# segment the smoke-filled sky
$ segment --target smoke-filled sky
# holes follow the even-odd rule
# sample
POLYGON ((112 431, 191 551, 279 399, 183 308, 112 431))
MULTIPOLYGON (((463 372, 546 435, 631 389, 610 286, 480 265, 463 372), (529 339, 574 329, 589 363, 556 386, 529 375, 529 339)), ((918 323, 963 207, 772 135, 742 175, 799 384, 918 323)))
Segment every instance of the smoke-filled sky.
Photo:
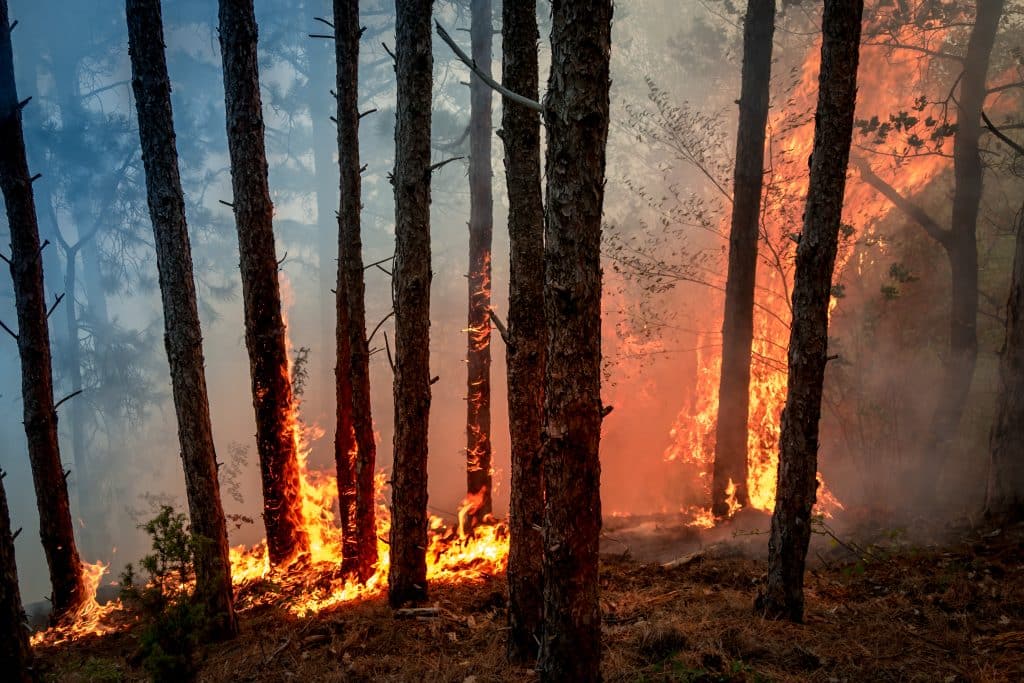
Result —
MULTIPOLYGON (((184 508, 183 484, 163 341, 161 313, 130 78, 123 2, 10 1, 19 96, 34 98, 23 114, 31 170, 43 174, 34 186, 43 239, 48 297, 69 293, 50 318, 57 400, 80 384, 84 392, 60 408, 61 440, 84 559, 110 561, 113 575, 145 550, 137 526, 164 499, 184 508)), ((728 201, 718 186, 729 187, 740 68, 742 7, 726 1, 619 0, 615 12, 606 222, 605 402, 616 408, 605 423, 602 446, 603 502, 605 513, 671 512, 698 502, 705 483, 691 462, 665 462, 671 448, 709 430, 697 418, 719 327, 728 201), (638 259, 668 268, 667 275, 637 272, 638 259)), ((311 466, 330 469, 333 431, 333 281, 336 275, 337 146, 333 124, 334 61, 331 40, 308 36, 330 31, 314 19, 331 14, 326 0, 257 0, 261 78, 277 242, 291 345, 309 350, 302 416, 313 432, 311 466)), ((226 141, 215 2, 199 0, 164 0, 164 19, 174 111, 200 299, 213 424, 228 514, 246 516, 232 532, 232 543, 254 543, 262 537, 258 472, 233 218, 226 141)), ((864 380, 831 396, 846 408, 825 419, 822 460, 830 486, 846 501, 862 497, 866 458, 854 457, 875 433, 871 454, 891 451, 915 463, 907 439, 918 433, 933 398, 926 395, 943 333, 941 255, 889 210, 861 218, 845 282, 850 293, 836 313, 842 342, 870 347, 851 353, 846 373, 864 380), (896 339, 889 304, 933 311, 913 318, 915 339, 896 339), (901 415, 899 426, 886 421, 894 409, 901 415), (905 358, 921 364, 909 377, 905 358), (894 266, 901 292, 891 293, 894 266)), ((436 376, 430 424, 430 506, 435 515, 454 514, 464 493, 468 184, 465 159, 436 172, 433 182, 431 371, 436 376)), ((364 263, 386 260, 393 251, 393 201, 388 176, 393 167, 394 73, 384 45, 393 46, 393 3, 383 0, 362 2, 365 26, 360 67, 361 110, 377 109, 361 121, 364 263)), ((29 603, 48 593, 20 412, 20 368, 14 341, 0 338, 0 431, 7 446, 0 455, 15 528, 23 594, 29 603)), ((786 3, 778 23, 772 94, 773 141, 785 144, 787 132, 807 125, 812 101, 798 97, 816 46, 816 3, 786 3)), ((463 135, 469 112, 468 72, 435 37, 434 161, 469 154, 463 135)), ((986 296, 1005 300, 1006 231, 1020 183, 1004 171, 985 187, 986 296)), ((493 336, 492 398, 496 509, 503 513, 508 499, 508 444, 503 343, 493 336)), ((501 315, 507 311, 508 240, 504 228, 507 205, 499 138, 494 138, 494 306, 501 315)), ((382 350, 370 359, 379 466, 391 467, 391 370, 382 350)), ((984 329, 977 425, 965 440, 985 435, 986 385, 1001 339, 997 320, 984 329)), ((367 269, 367 332, 390 312, 390 276, 379 268, 367 269)), ((915 93, 875 72, 866 84, 862 73, 861 94, 872 88, 892 111, 912 106, 915 93)), ((948 169, 938 169, 920 189, 938 216, 948 210, 948 169)), ((435 17, 450 30, 469 27, 468 2, 436 0, 435 17)), ((920 91, 948 86, 948 71, 919 61, 910 70, 920 91)), ((1020 36, 1020 14, 1007 22, 998 68, 1011 69, 1010 48, 1020 36)), ((15 320, 10 280, 0 276, 0 320, 15 320)), ((778 220, 799 231, 800 203, 787 200, 778 220)), ((541 2, 541 84, 548 62, 546 4, 541 2)), ((391 320, 376 333, 370 348, 382 348, 391 320)), ((500 36, 496 36, 492 72, 500 73, 500 36)), ((776 265, 782 279, 789 263, 784 252, 776 265)), ((500 98, 494 97, 495 130, 500 122, 500 98)), ((950 36, 950 48, 962 47, 962 37, 950 36)), ((785 334, 769 340, 784 350, 785 334)))

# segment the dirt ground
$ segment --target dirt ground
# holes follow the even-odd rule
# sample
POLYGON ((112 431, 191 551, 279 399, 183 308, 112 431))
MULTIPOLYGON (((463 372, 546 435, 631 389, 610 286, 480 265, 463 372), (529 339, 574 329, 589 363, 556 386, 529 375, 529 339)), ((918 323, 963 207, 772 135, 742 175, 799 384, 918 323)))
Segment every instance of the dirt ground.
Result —
MULTIPOLYGON (((818 681, 830 683, 869 681, 1024 681, 1024 524, 1001 528, 960 526, 932 533, 941 543, 911 529, 864 525, 856 532, 830 534, 824 527, 815 535, 806 587, 806 624, 768 622, 752 614, 752 604, 765 572, 766 518, 753 515, 720 529, 700 533, 671 518, 613 519, 606 526, 601 574, 604 642, 603 670, 605 681, 687 681, 703 683, 761 681, 818 681)), ((233 642, 207 646, 201 656, 200 681, 449 681, 459 683, 536 680, 533 670, 508 666, 505 657, 504 576, 483 576, 468 583, 432 586, 431 598, 441 616, 424 620, 396 619, 380 596, 306 618, 293 618, 282 603, 241 612, 241 636, 233 642)), ((144 681, 144 672, 130 663, 138 637, 131 630, 37 650, 47 681, 144 681)))

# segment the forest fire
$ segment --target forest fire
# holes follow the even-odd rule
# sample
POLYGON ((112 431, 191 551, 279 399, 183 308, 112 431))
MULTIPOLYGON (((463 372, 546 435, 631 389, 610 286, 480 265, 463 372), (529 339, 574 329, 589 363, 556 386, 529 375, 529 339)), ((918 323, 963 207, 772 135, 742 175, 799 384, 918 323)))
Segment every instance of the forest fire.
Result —
MULTIPOLYGON (((814 124, 811 114, 817 94, 821 39, 809 47, 797 82, 785 96, 787 106, 770 113, 767 168, 762 212, 749 395, 747 485, 751 508, 768 512, 774 510, 781 414, 786 398, 787 364, 795 240, 793 234, 807 190, 807 163, 813 146, 814 124)), ((908 92, 924 91, 932 57, 927 54, 928 45, 941 44, 951 32, 949 28, 924 30, 913 24, 901 26, 891 34, 884 34, 885 14, 865 24, 866 34, 873 29, 886 37, 862 51, 859 71, 865 83, 882 72, 891 88, 861 87, 856 112, 866 134, 876 129, 871 117, 888 118, 891 137, 902 136, 899 140, 886 140, 883 134, 854 147, 854 165, 864 164, 902 195, 914 195, 951 166, 947 157, 936 153, 919 137, 941 125, 948 102, 928 102, 921 99, 911 114, 901 110, 908 92), (919 46, 921 51, 894 61, 886 44, 919 46)), ((663 458, 694 465, 709 498, 722 352, 716 335, 704 334, 698 339, 698 369, 695 405, 682 410, 669 434, 671 442, 663 458)), ((841 284, 844 276, 857 274, 885 251, 884 240, 871 240, 874 226, 893 209, 893 204, 852 172, 844 204, 844 222, 833 282, 841 284)), ((829 517, 844 507, 819 476, 817 512, 829 517)), ((709 511, 698 506, 690 509, 695 526, 708 527, 715 523, 709 511)), ((708 307, 717 317, 705 322, 704 329, 721 329, 720 306, 708 307)), ((841 286, 836 288, 830 306, 830 316, 841 303, 841 286)), ((929 144, 941 147, 942 136, 935 134, 929 144)), ((728 215, 723 220, 723 234, 728 234, 728 215)), ((730 515, 736 511, 735 500, 730 496, 730 515)))

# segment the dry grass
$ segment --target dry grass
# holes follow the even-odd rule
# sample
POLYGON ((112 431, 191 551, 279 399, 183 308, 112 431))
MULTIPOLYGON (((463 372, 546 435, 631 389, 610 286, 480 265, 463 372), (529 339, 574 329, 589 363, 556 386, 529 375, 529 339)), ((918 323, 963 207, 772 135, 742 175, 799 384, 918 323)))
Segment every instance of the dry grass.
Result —
MULTIPOLYGON (((751 606, 765 568, 763 562, 738 555, 735 544, 719 544, 683 567, 672 569, 607 555, 602 565, 602 605, 605 616, 603 670, 606 681, 691 681, 704 683, 742 681, 1024 681, 1024 525, 992 535, 962 529, 957 542, 925 547, 893 542, 871 544, 872 560, 840 559, 841 548, 826 549, 823 562, 807 576, 807 619, 804 625, 765 621, 752 615, 751 606)), ((372 599, 299 620, 278 607, 257 608, 242 614, 242 636, 234 642, 206 647, 200 681, 518 681, 536 679, 532 670, 510 667, 504 660, 504 577, 494 577, 459 586, 434 586, 431 599, 443 610, 441 619, 396 620, 382 599, 372 599)), ((142 680, 142 672, 128 663, 135 646, 129 632, 39 651, 41 663, 50 681, 142 680)))

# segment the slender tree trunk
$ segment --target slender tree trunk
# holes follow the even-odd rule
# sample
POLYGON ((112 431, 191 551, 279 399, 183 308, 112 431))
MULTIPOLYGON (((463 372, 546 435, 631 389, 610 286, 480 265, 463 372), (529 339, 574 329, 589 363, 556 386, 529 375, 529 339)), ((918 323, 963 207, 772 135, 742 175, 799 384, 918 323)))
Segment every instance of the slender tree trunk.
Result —
MULTIPOLYGON (((950 323, 950 348, 938 405, 931 426, 928 453, 936 453, 943 461, 948 462, 968 398, 978 355, 977 323, 978 307, 978 256, 976 230, 983 183, 983 171, 979 149, 981 130, 981 115, 987 91, 987 76, 990 58, 1005 0, 978 0, 975 21, 967 46, 957 103, 957 131, 954 138, 954 189, 951 228, 946 246, 951 268, 952 282, 952 301, 950 323)), ((934 478, 941 474, 941 466, 930 468, 934 478)), ((934 481, 926 495, 935 493, 934 481)))
MULTIPOLYGON (((509 658, 516 662, 536 659, 543 620, 543 542, 538 529, 543 522, 544 506, 540 457, 544 402, 544 364, 546 337, 543 306, 544 258, 543 203, 540 178, 540 119, 537 113, 507 100, 503 101, 501 137, 504 143, 506 176, 509 202, 510 276, 507 357, 508 407, 511 445, 510 544, 508 563, 509 606, 509 658)), ((538 33, 536 0, 503 3, 502 38, 503 60, 502 82, 507 88, 530 99, 538 100, 538 33)))
MULTIPOLYGON (((39 678, 33 668, 33 656, 29 641, 29 629, 20 594, 15 554, 14 538, 12 534, 10 515, 3 480, 7 473, 0 472, 0 668, 11 683, 31 683, 39 678)), ((0 8, 0 31, 7 31, 6 8, 0 8)), ((6 0, 0 0, 0 5, 5 4, 6 0)))
POLYGON ((237 621, 234 613, 227 529, 220 494, 204 366, 201 327, 198 313, 184 197, 180 179, 164 41, 160 0, 126 0, 133 91, 135 95, 150 214, 153 224, 165 328, 165 342, 170 371, 192 533, 198 541, 195 557, 196 579, 195 598, 211 618, 209 635, 217 639, 237 635, 237 621))
POLYGON ((388 588, 390 605, 395 606, 426 599, 427 483, 428 427, 431 396, 429 364, 430 291, 431 277, 430 223, 430 141, 433 70, 431 27, 432 0, 396 0, 396 34, 397 116, 395 133, 396 149, 393 181, 396 209, 396 247, 393 274, 393 303, 395 315, 394 438, 394 460, 392 478, 392 518, 388 588))
MULTIPOLYGON (((492 140, 492 90, 475 74, 470 75, 470 95, 471 99, 469 180, 470 194, 467 353, 467 493, 474 501, 466 522, 472 528, 492 513, 490 370, 491 362, 491 324, 489 316, 491 301, 491 262, 493 214, 491 150, 492 140)), ((471 0, 471 56, 478 67, 490 76, 492 56, 492 0, 471 0)))
POLYGON ((1016 228, 1016 246, 1010 292, 1008 299, 1005 342, 1001 353, 996 417, 991 433, 991 454, 988 487, 985 507, 986 515, 993 518, 1021 519, 1024 515, 1024 206, 1021 207, 1016 228))
POLYGON ((273 227, 273 209, 269 191, 257 57, 257 31, 252 0, 219 0, 219 27, 225 86, 228 144, 230 153, 234 211, 238 232, 246 333, 250 365, 264 501, 264 518, 271 564, 282 565, 307 549, 308 538, 303 528, 295 438, 294 403, 288 369, 285 326, 282 315, 273 227))
POLYGON ((803 230, 797 250, 793 296, 793 318, 789 345, 787 399, 782 418, 776 504, 770 530, 768 583, 764 594, 759 596, 757 608, 770 618, 786 618, 799 623, 803 618, 803 575, 811 528, 811 511, 816 499, 817 458, 822 391, 828 348, 828 310, 842 210, 855 106, 863 0, 826 0, 824 5, 819 90, 809 184, 803 230))
POLYGON ((748 4, 744 24, 743 58, 734 180, 733 204, 723 327, 723 344, 712 490, 712 513, 720 517, 729 513, 727 492, 730 482, 735 485, 735 502, 743 506, 748 505, 747 478, 747 447, 751 351, 753 336, 753 316, 764 161, 765 133, 769 104, 770 78, 774 30, 775 0, 751 0, 748 4))
POLYGON ((21 361, 24 423, 40 520, 40 534, 48 565, 53 593, 51 620, 56 622, 74 612, 86 598, 81 563, 75 541, 67 486, 60 456, 53 392, 51 356, 37 219, 32 187, 26 156, 19 103, 14 78, 13 58, 7 1, 0 0, 0 188, 4 197, 11 236, 10 269, 13 281, 18 324, 17 342, 21 361))
MULTIPOLYGON (((359 145, 358 81, 360 27, 358 0, 334 0, 334 16, 337 74, 336 84, 340 183, 338 298, 336 308, 338 312, 337 349, 347 346, 348 358, 338 355, 337 375, 340 407, 343 379, 347 378, 354 449, 336 452, 336 457, 354 455, 345 459, 353 485, 352 524, 345 529, 346 566, 365 582, 371 577, 378 559, 375 523, 374 477, 376 450, 371 408, 368 343, 366 337, 365 312, 365 288, 361 238, 361 179, 359 145)), ((338 431, 342 430, 342 422, 339 418, 338 431)))
POLYGON ((544 529, 544 629, 538 668, 544 681, 600 681, 601 635, 598 576, 598 557, 601 522, 599 444, 603 410, 601 400, 601 275, 600 248, 609 108, 612 1, 555 0, 552 4, 552 63, 545 106, 548 145, 546 162, 547 194, 545 237, 545 311, 548 328, 543 459, 546 502, 544 529))

